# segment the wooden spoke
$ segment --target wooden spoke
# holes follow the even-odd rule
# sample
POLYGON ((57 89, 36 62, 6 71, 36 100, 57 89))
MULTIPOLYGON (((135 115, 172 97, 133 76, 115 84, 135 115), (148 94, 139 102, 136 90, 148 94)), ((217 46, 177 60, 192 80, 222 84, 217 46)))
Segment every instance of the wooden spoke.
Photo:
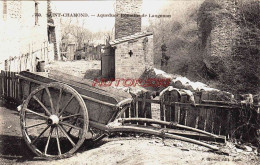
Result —
POLYGON ((49 133, 48 139, 45 147, 44 153, 46 156, 48 148, 51 136, 54 128, 52 126, 51 129, 49 133))
POLYGON ((63 120, 74 117, 79 116, 81 116, 81 114, 74 114, 76 115, 72 115, 66 116, 61 118, 61 120, 63 120))
POLYGON ((37 138, 32 141, 32 145, 33 144, 45 133, 50 126, 47 126, 40 134, 37 138))
POLYGON ((49 99, 49 101, 51 105, 52 114, 55 114, 54 106, 53 105, 52 96, 51 95, 48 87, 45 88, 45 89, 48 95, 49 99))
POLYGON ((56 127, 56 138, 58 150, 58 154, 61 155, 61 151, 59 138, 58 127, 56 127))
POLYGON ((61 111, 58 116, 60 117, 60 116, 64 111, 73 99, 74 97, 74 95, 72 95, 68 102, 67 102, 61 111))
POLYGON ((63 133, 67 138, 69 140, 73 147, 75 146, 75 143, 73 141, 67 133, 65 129, 60 125, 58 125, 58 126, 63 133))
POLYGON ((62 91, 63 93, 62 89, 60 89, 59 94, 58 101, 57 101, 56 114, 58 114, 59 113, 60 103, 62 95, 62 91))
POLYGON ((82 128, 72 125, 68 123, 62 122, 60 121, 59 123, 63 125, 67 126, 80 130, 82 130, 82 128))
POLYGON ((22 107, 20 114, 20 120, 22 129, 22 133, 25 141, 29 148, 37 155, 41 157, 58 159, 70 157, 73 153, 77 151, 84 142, 89 128, 89 121, 86 103, 78 92, 70 86, 66 84, 57 82, 52 82, 52 83, 41 85, 36 87, 24 101, 22 107), (37 119, 37 123, 27 124, 26 122, 30 117, 31 115, 37 119), (40 112, 27 107, 34 107, 34 101, 37 105, 36 106, 43 110, 40 112), (60 121, 56 121, 57 117, 53 116, 55 118, 50 118, 51 115, 57 115, 60 121), (54 122, 53 124, 47 124, 50 120, 54 122), (42 93, 42 97, 38 96, 37 93, 42 93), (68 113, 67 112, 69 108, 73 108, 68 113), (66 145, 66 149, 61 148, 64 145, 66 145), (64 94, 66 94, 66 98, 64 98, 64 94), (74 140, 74 133, 76 137, 77 136, 74 140), (55 149, 55 152, 50 150, 55 149))
POLYGON ((42 123, 35 124, 30 126, 26 126, 25 128, 27 129, 41 125, 46 124, 46 122, 42 122, 42 123))
MULTIPOLYGON (((75 121, 74 119, 73 125, 77 123, 78 119, 78 116, 75 121)), ((80 111, 80 107, 79 105, 77 113, 81 112, 80 111)), ((71 127, 68 132, 69 134, 71 132, 72 128, 73 127, 71 127)))
POLYGON ((50 111, 45 107, 47 106, 44 106, 42 102, 34 95, 33 98, 38 102, 48 115, 51 115, 50 111))
POLYGON ((46 119, 48 119, 48 117, 44 115, 38 113, 26 108, 25 111, 32 113, 38 116, 42 117, 46 119))

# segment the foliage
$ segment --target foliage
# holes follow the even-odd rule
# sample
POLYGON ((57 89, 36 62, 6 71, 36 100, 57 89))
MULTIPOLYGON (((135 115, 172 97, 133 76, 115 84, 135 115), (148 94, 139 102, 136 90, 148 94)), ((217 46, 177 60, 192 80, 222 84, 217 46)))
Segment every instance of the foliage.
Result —
MULTIPOLYGON (((176 74, 180 74, 194 80, 209 83, 215 82, 213 86, 223 90, 229 91, 235 94, 248 93, 257 94, 260 90, 260 64, 260 8, 259 1, 255 0, 250 0, 246 1, 242 0, 225 0, 221 1, 217 0, 205 0, 202 4, 196 5, 192 4, 182 13, 177 13, 177 16, 172 15, 172 19, 161 19, 156 22, 153 22, 148 29, 154 32, 154 47, 156 67, 160 67, 160 61, 162 54, 161 49, 161 45, 165 43, 167 46, 167 55, 170 57, 167 68, 162 68, 167 72, 176 74), (234 22, 235 27, 231 27, 234 33, 232 37, 231 54, 224 57, 222 56, 215 57, 210 55, 207 47, 208 41, 213 29, 222 25, 220 20, 234 22)), ((176 8, 172 4, 164 9, 166 12, 175 13, 176 8)))
POLYGON ((83 44, 93 44, 95 40, 96 41, 102 40, 104 38, 108 38, 111 36, 110 32, 105 31, 103 32, 92 32, 85 28, 85 25, 88 23, 84 21, 86 20, 80 20, 77 18, 69 18, 65 20, 60 19, 61 27, 61 41, 64 43, 69 44, 65 42, 70 42, 72 41, 69 41, 70 35, 74 38, 79 50, 85 45, 83 44))
POLYGON ((173 15, 170 19, 162 19, 155 21, 153 21, 148 29, 154 32, 154 45, 155 63, 156 67, 160 68, 160 62, 162 55, 161 48, 162 44, 166 44, 167 48, 166 54, 170 57, 167 68, 161 68, 165 71, 170 73, 179 74, 183 76, 187 76, 192 79, 203 81, 201 76, 198 71, 201 70, 202 59, 201 56, 202 55, 200 47, 200 43, 198 35, 197 14, 201 2, 196 1, 190 2, 181 2, 184 4, 173 2, 165 7, 163 11, 164 13, 173 15), (178 12, 177 13, 178 8, 184 8, 178 12))
MULTIPOLYGON (((260 59, 260 46, 259 48, 260 40, 260 28, 259 23, 260 9, 260 5, 259 1, 253 0, 248 1, 237 1, 236 8, 237 6, 237 14, 233 17, 228 17, 228 15, 221 15, 222 19, 228 19, 237 23, 237 29, 231 29, 237 32, 233 36, 234 43, 232 47, 232 52, 230 56, 223 57, 219 57, 213 60, 219 65, 213 66, 213 68, 217 76, 218 84, 219 88, 233 92, 234 94, 238 94, 249 93, 258 94, 260 89, 259 87, 260 79, 260 69, 259 65, 260 59)), ((220 14, 219 10, 222 10, 219 8, 216 9, 214 15, 211 19, 219 19, 220 14)), ((214 24, 211 26, 219 26, 214 24)), ((228 10, 229 14, 232 12, 228 10)), ((203 58, 209 58, 208 56, 203 58)), ((202 41, 203 43, 203 36, 202 41)), ((209 14, 212 15, 212 13, 209 14)))

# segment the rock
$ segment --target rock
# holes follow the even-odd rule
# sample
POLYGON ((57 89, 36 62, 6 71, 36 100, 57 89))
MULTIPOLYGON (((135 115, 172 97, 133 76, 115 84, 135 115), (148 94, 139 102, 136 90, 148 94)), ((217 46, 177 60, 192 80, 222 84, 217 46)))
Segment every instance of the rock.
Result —
POLYGON ((245 147, 245 151, 250 152, 252 152, 253 149, 252 148, 248 146, 243 146, 245 147))
POLYGON ((179 147, 183 147, 183 144, 179 143, 175 143, 171 145, 174 145, 172 146, 179 147))
POLYGON ((239 145, 237 144, 236 146, 237 148, 248 152, 252 152, 253 151, 252 147, 250 147, 246 145, 239 145))
POLYGON ((236 149, 236 152, 240 153, 244 151, 241 149, 236 149))

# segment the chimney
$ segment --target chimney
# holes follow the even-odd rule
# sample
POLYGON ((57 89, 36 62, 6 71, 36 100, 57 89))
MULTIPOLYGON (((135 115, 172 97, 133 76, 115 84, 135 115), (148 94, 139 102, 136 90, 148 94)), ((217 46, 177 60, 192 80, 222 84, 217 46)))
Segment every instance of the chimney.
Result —
POLYGON ((142 0, 116 0, 116 14, 118 15, 115 20, 115 39, 121 38, 127 36, 134 34, 138 32, 141 32, 141 18, 142 20, 141 14, 142 0))

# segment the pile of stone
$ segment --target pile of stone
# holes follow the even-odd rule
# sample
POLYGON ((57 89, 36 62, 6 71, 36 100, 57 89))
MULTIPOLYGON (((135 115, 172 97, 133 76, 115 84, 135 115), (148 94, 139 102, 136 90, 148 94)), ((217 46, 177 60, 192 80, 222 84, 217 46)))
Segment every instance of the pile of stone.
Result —
MULTIPOLYGON (((169 74, 161 70, 155 68, 151 68, 153 69, 146 70, 142 78, 145 79, 150 79, 148 78, 157 79, 170 79, 170 83, 169 86, 171 86, 174 88, 178 89, 182 89, 190 91, 193 93, 200 94, 202 100, 206 100, 225 101, 234 101, 234 95, 228 92, 217 90, 219 89, 212 88, 205 84, 200 82, 193 82, 188 79, 188 78, 178 75, 169 74)), ((162 87, 157 87, 153 89, 156 90, 161 91, 165 89, 162 87)))

